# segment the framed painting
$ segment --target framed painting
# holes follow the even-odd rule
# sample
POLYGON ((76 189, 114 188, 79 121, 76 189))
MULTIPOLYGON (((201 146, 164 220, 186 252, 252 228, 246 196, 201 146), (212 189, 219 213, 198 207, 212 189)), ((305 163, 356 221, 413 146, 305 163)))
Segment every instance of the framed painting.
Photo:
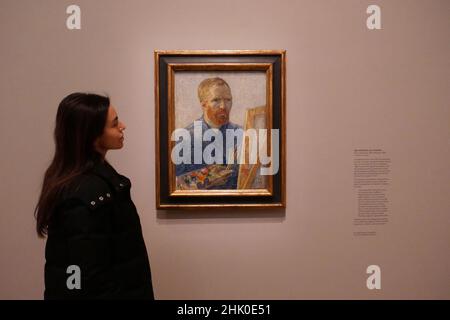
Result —
POLYGON ((156 200, 157 209, 219 207, 286 207, 285 186, 285 139, 285 76, 286 54, 284 50, 260 50, 178 51, 155 51, 155 72, 156 200))

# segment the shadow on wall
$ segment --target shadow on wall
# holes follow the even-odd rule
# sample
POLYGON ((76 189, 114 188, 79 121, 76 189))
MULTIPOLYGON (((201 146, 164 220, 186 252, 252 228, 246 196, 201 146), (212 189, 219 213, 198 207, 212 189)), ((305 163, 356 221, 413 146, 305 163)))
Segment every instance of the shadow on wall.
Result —
POLYGON ((268 209, 254 208, 232 208, 234 209, 226 208, 194 208, 196 209, 188 210, 184 209, 183 211, 177 210, 158 210, 157 215, 158 223, 162 224, 171 223, 175 220, 204 219, 207 223, 207 219, 211 219, 215 222, 218 222, 214 219, 243 219, 239 222, 255 222, 256 219, 260 222, 275 222, 282 223, 286 218, 286 208, 272 208, 268 209))

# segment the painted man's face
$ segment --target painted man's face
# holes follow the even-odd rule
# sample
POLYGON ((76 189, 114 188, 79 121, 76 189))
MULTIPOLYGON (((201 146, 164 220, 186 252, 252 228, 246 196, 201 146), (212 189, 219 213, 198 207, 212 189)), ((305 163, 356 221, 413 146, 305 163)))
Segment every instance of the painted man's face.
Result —
POLYGON ((229 122, 229 115, 232 105, 232 97, 230 89, 225 85, 214 85, 209 88, 208 93, 202 104, 203 111, 206 115, 210 122, 219 127, 229 122))

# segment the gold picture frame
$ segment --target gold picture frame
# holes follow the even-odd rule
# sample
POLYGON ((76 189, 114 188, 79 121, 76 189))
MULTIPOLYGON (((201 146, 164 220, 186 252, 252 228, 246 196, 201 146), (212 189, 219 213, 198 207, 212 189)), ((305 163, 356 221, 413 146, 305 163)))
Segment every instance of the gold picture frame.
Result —
MULTIPOLYGON (((234 207, 286 207, 285 186, 285 77, 286 52, 282 50, 187 50, 165 51, 156 50, 155 55, 155 123, 156 205, 157 209, 187 208, 234 207), (249 150, 253 150, 252 155, 257 154, 255 147, 264 148, 272 161, 276 155, 277 169, 274 173, 261 175, 263 164, 258 160, 250 164, 237 162, 237 157, 230 162, 219 162, 209 163, 204 159, 197 164, 186 161, 181 164, 173 159, 179 140, 174 139, 174 133, 180 130, 194 141, 189 142, 192 149, 196 144, 195 125, 201 126, 202 130, 212 129, 213 133, 222 132, 225 141, 239 141, 225 138, 225 131, 234 130, 242 140, 234 146, 234 157, 243 153, 244 159, 250 159, 249 150), (201 92, 207 92, 205 96, 213 99, 211 90, 218 87, 224 88, 225 95, 229 94, 229 108, 222 107, 220 116, 225 119, 220 127, 215 127, 208 110, 218 110, 201 100, 201 92), (272 148, 277 145, 276 154, 272 148), (213 83, 207 86, 201 83, 213 83)), ((205 155, 205 136, 203 136, 201 154, 205 155)), ((189 154, 190 150, 187 146, 180 154, 189 154)), ((223 149, 228 157, 232 154, 231 149, 223 149)), ((262 154, 258 148, 258 155, 262 154)))

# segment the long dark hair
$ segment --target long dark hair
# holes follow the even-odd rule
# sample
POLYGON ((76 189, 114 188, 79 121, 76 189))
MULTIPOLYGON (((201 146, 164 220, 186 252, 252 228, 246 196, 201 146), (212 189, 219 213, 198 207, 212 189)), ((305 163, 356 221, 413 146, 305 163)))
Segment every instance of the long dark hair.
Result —
POLYGON ((43 181, 42 190, 34 212, 36 220, 36 231, 40 237, 44 237, 48 232, 48 226, 58 200, 64 190, 73 182, 76 177, 92 168, 96 162, 100 161, 102 156, 94 147, 95 140, 102 135, 106 122, 108 110, 110 103, 109 97, 88 93, 72 93, 63 99, 60 103, 57 111, 54 135, 55 145, 55 153, 52 161, 45 173, 43 181))

